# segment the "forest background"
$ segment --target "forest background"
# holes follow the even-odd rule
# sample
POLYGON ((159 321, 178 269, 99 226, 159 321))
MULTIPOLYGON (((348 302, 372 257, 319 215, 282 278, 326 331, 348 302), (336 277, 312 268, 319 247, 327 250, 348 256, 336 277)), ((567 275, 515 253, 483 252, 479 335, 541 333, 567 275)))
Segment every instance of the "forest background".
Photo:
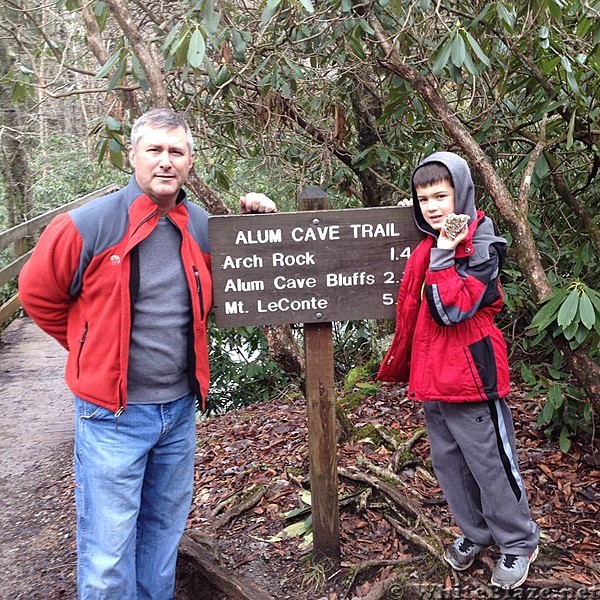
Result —
MULTIPOLYGON (((111 182, 125 183, 131 173, 125 160, 129 129, 136 117, 149 108, 168 105, 184 113, 196 138, 196 161, 188 186, 194 198, 212 214, 231 213, 243 191, 263 191, 275 199, 281 211, 295 210, 295 194, 306 185, 319 185, 328 193, 331 208, 391 206, 410 198, 410 172, 423 157, 439 149, 459 152, 472 165, 478 206, 491 215, 511 246, 502 276, 507 305, 499 323, 508 339, 512 371, 540 403, 538 424, 567 451, 575 435, 593 446, 600 413, 600 103, 600 3, 592 0, 528 0, 518 3, 451 0, 262 0, 4 0, 0 5, 0 232, 111 182)), ((210 408, 217 412, 281 394, 301 382, 304 369, 301 328, 279 327, 212 330, 211 354, 213 379, 210 408)), ((363 321, 334 324, 337 381, 372 378, 394 323, 363 321)), ((0 302, 14 294, 15 281, 2 288, 0 302)), ((0 267, 14 259, 9 248, 0 255, 0 267)))

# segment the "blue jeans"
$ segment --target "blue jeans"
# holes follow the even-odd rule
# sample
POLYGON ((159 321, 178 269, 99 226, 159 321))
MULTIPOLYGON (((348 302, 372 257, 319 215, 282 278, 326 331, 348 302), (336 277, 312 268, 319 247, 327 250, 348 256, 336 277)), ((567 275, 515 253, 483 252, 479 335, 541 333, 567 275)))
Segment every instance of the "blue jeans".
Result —
POLYGON ((80 600, 171 600, 173 596, 177 550, 189 512, 192 498, 195 445, 195 397, 191 394, 170 403, 129 405, 119 417, 112 412, 75 397, 75 461, 78 568, 78 596, 80 600))

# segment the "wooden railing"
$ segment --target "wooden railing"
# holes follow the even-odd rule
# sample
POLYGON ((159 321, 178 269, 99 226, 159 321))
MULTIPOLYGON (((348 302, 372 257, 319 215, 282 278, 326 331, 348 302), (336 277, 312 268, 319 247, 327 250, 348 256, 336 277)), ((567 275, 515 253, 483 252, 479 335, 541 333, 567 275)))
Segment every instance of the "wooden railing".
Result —
MULTIPOLYGON (((117 190, 121 186, 112 184, 83 196, 67 204, 49 211, 32 219, 0 233, 0 250, 12 244, 14 245, 16 257, 9 265, 0 270, 0 287, 17 277, 22 267, 30 257, 32 250, 25 252, 25 239, 33 235, 49 224, 53 217, 83 205, 92 200, 117 190)), ((16 294, 0 306, 0 331, 4 325, 19 309, 21 305, 16 294)))

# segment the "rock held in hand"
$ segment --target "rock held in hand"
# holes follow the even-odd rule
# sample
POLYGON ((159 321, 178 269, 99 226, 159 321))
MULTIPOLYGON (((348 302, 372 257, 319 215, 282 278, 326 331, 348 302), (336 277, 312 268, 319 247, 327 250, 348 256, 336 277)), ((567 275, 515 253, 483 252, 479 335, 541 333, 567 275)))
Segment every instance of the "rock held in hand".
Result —
POLYGON ((463 230, 469 219, 469 216, 465 214, 459 214, 451 213, 447 215, 444 226, 445 233, 447 237, 453 240, 463 230))

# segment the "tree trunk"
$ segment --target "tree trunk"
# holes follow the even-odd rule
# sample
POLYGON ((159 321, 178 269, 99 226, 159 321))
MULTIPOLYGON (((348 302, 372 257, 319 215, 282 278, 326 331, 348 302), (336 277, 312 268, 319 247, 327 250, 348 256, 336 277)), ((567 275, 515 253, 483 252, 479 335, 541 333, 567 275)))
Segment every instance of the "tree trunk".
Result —
MULTIPOLYGON (((553 294, 553 288, 545 273, 537 247, 527 219, 527 186, 522 184, 519 204, 515 203, 508 189, 496 172, 485 153, 453 111, 438 90, 435 80, 430 80, 420 74, 402 60, 392 43, 393 38, 387 34, 380 22, 374 15, 370 13, 369 22, 387 59, 380 64, 403 78, 419 93, 429 108, 442 124, 447 133, 466 155, 472 167, 478 170, 487 189, 513 237, 519 268, 531 288, 534 302, 538 304, 553 294)), ((562 338, 555 343, 568 362, 572 372, 586 391, 596 413, 600 415, 600 366, 590 359, 583 348, 572 350, 562 338)), ((533 152, 541 153, 542 146, 538 145, 533 152)), ((534 161, 530 159, 530 167, 533 168, 534 161)))
MULTIPOLYGON (((381 136, 381 132, 377 126, 377 121, 380 117, 382 112, 381 102, 368 88, 361 80, 367 80, 368 74, 364 71, 360 77, 355 78, 355 86, 351 92, 350 97, 354 112, 358 137, 357 150, 361 152, 385 141, 381 136)), ((393 203, 392 199, 393 187, 386 183, 388 179, 384 173, 378 172, 385 167, 378 169, 374 164, 371 168, 363 170, 354 170, 362 185, 362 202, 364 206, 369 207, 388 205, 393 203)))
POLYGON ((547 154, 548 159, 552 169, 552 176, 556 190, 561 198, 569 207, 578 220, 581 227, 585 234, 589 235, 592 244, 596 252, 600 257, 600 227, 594 223, 592 216, 579 201, 568 185, 554 155, 547 154))
MULTIPOLYGON (((31 206, 31 177, 24 137, 24 121, 18 108, 11 101, 11 91, 8 85, 0 80, 0 105, 3 109, 0 113, 0 126, 3 131, 3 142, 0 148, 0 169, 3 174, 9 228, 26 220, 30 216, 31 206)), ((0 72, 7 73, 13 65, 14 59, 10 54, 5 41, 0 37, 0 72)), ((23 247, 17 252, 24 251, 23 247)))
POLYGON ((293 336, 291 326, 289 325, 279 325, 275 326, 262 326, 261 330, 267 341, 268 345, 270 358, 282 368, 285 373, 296 376, 304 375, 305 369, 305 357, 300 347, 293 336))
POLYGON ((164 85, 162 72, 160 64, 153 47, 145 42, 128 9, 124 0, 108 0, 108 4, 117 22, 130 43, 133 51, 137 57, 146 77, 149 87, 154 107, 159 108, 165 108, 170 106, 168 95, 164 85))
MULTIPOLYGON (((101 32, 95 17, 91 4, 80 0, 79 5, 81 9, 83 23, 85 28, 85 36, 88 44, 93 54, 101 67, 108 61, 110 57, 109 53, 104 44, 101 32)), ((117 106, 113 106, 112 98, 116 95, 112 93, 107 93, 107 105, 111 107, 110 115, 119 121, 123 120, 125 107, 130 108, 135 114, 139 114, 140 109, 134 93, 130 91, 121 91, 116 94, 118 101, 117 106)))

